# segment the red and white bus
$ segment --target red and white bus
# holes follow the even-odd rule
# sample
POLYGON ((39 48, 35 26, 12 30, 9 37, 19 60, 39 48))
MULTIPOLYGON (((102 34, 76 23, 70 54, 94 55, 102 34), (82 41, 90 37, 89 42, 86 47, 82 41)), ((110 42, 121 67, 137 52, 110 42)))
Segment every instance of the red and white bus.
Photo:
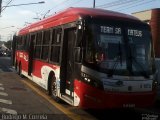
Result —
POLYGON ((15 69, 16 69, 19 75, 24 76, 30 79, 46 90, 48 90, 50 95, 56 100, 63 100, 74 106, 79 106, 83 108, 106 108, 129 107, 147 107, 153 105, 156 95, 157 81, 154 54, 152 43, 152 39, 149 25, 142 22, 136 18, 125 14, 100 9, 84 8, 68 8, 68 9, 52 16, 30 25, 20 30, 18 34, 13 39, 13 53, 15 69))

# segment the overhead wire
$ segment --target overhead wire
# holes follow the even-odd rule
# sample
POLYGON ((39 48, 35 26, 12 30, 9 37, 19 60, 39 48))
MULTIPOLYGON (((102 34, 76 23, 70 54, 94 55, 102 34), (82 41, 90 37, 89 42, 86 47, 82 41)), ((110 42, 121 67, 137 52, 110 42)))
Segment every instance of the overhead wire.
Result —
POLYGON ((136 2, 134 1, 130 3, 123 4, 122 6, 115 8, 109 10, 118 10, 127 6, 132 6, 134 4, 145 1, 147 0, 136 0, 136 2), (134 2, 134 3, 133 4, 133 2, 134 2))
POLYGON ((66 3, 68 3, 66 2, 70 0, 65 0, 63 1, 52 8, 49 10, 52 10, 58 7, 60 6, 58 5, 61 5, 66 3))
MULTIPOLYGON (((78 3, 84 0, 73 1, 75 2, 69 3, 68 4, 69 0, 66 0, 58 4, 54 7, 53 7, 47 11, 51 11, 56 8, 60 5, 63 5, 61 4, 65 3, 64 6, 65 4, 68 8, 69 6, 72 7, 70 6, 78 3)), ((64 9, 59 9, 59 10, 54 13, 56 13, 61 11, 65 9, 63 8, 64 9)), ((65 8, 66 8, 66 7, 65 6, 65 8)))
MULTIPOLYGON (((74 5, 84 0, 79 0, 77 1, 75 3, 75 1, 71 3, 68 5, 67 6, 67 7, 71 7, 74 5), (71 5, 72 5, 72 6, 71 6, 71 5)), ((59 12, 63 10, 64 9, 61 9, 56 12, 59 12)))
MULTIPOLYGON (((1 14, 6 8, 8 7, 4 7, 2 6, 1 14)), ((9 0, 9 2, 5 5, 7 6, 14 0, 9 0)))
MULTIPOLYGON (((103 4, 101 5, 95 6, 98 7, 111 7, 116 6, 129 2, 133 2, 133 0, 118 0, 113 2, 103 4)), ((134 0, 135 1, 137 0, 134 0)))
POLYGON ((150 3, 155 1, 157 0, 152 0, 148 1, 144 0, 133 0, 135 1, 131 0, 119 0, 112 2, 103 4, 95 7, 98 8, 109 8, 113 7, 113 9, 109 9, 112 10, 117 11, 121 11, 132 8, 137 6, 141 6, 141 5, 150 3), (119 8, 114 8, 116 7, 117 7, 119 8), (118 7, 119 6, 121 7, 118 7), (122 8, 124 9, 121 9, 122 8))
POLYGON ((75 1, 72 3, 71 3, 68 5, 67 6, 73 5, 78 3, 84 0, 79 0, 77 1, 75 3, 75 1))
MULTIPOLYGON (((52 8, 47 10, 47 12, 45 12, 45 14, 50 12, 54 9, 58 7, 63 4, 67 3, 69 0, 65 0, 57 4, 53 7, 52 8)), ((43 17, 44 19, 44 14, 43 17)))
POLYGON ((156 0, 149 0, 151 1, 140 3, 142 4, 137 4, 123 9, 118 10, 118 11, 122 11, 128 9, 139 6, 150 3, 156 0))

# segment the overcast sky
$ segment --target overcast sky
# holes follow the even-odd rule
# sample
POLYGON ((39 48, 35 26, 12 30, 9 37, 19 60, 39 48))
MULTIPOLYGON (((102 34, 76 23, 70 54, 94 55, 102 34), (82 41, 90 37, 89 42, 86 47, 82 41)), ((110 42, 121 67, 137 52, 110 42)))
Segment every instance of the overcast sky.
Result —
MULTIPOLYGON (((69 7, 93 7, 93 0, 6 0, 2 0, 2 9, 4 8, 3 6, 6 6, 9 1, 11 1, 12 2, 8 5, 14 5, 30 3, 37 3, 41 1, 45 1, 45 3, 43 4, 39 4, 23 6, 9 7, 2 11, 0 19, 0 31, 1 39, 2 41, 6 41, 17 31, 21 28, 25 27, 27 24, 35 22, 39 20, 34 18, 43 18, 45 14, 48 16, 54 14, 59 11, 60 11, 69 7)), ((132 14, 131 13, 145 10, 153 8, 160 8, 160 0, 113 0, 96 0, 96 7, 120 12, 128 14, 132 14)))

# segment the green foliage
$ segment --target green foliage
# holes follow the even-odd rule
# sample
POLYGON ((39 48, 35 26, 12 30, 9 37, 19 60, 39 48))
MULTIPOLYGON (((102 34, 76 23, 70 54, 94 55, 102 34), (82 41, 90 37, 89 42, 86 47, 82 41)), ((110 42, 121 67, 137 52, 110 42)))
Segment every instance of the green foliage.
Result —
POLYGON ((11 49, 12 41, 11 40, 6 42, 3 44, 9 49, 11 49))

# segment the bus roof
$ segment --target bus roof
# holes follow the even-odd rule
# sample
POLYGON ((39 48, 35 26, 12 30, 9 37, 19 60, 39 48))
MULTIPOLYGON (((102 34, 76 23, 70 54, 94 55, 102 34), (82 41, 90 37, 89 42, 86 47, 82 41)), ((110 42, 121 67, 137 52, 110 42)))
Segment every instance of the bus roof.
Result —
POLYGON ((105 18, 119 19, 129 21, 140 21, 139 19, 130 15, 125 14, 112 11, 100 9, 86 8, 75 8, 71 7, 63 11, 52 16, 39 21, 28 26, 20 30, 18 34, 21 35, 31 32, 37 31, 39 30, 46 29, 51 27, 56 26, 67 23, 77 20, 77 19, 82 18, 86 16, 90 16, 95 17, 97 16, 105 18))

